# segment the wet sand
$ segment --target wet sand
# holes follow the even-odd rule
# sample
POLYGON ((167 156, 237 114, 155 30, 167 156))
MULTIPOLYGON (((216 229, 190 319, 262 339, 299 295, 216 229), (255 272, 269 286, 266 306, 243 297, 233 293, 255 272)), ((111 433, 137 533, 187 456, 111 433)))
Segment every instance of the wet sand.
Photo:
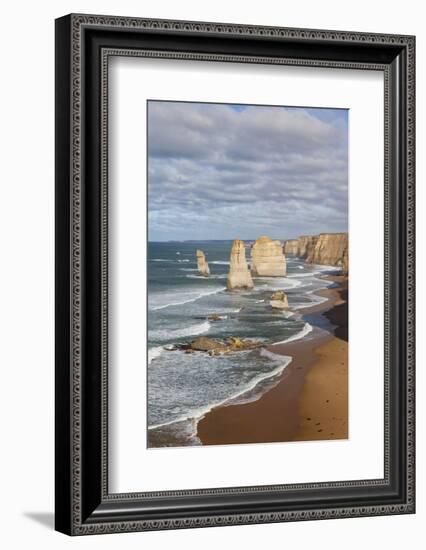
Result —
POLYGON ((229 404, 218 407, 209 412, 198 424, 198 436, 203 445, 214 445, 312 440, 346 439, 348 435, 348 355, 347 332, 347 278, 343 276, 326 277, 334 282, 339 286, 322 290, 317 293, 327 298, 327 302, 303 310, 303 315, 308 317, 311 324, 313 319, 323 316, 331 323, 331 333, 317 326, 303 340, 270 346, 269 350, 274 353, 293 357, 292 361, 283 372, 277 384, 256 401, 244 404, 229 404))
POLYGON ((298 430, 293 439, 301 441, 331 439, 348 439, 348 344, 344 340, 334 337, 329 341, 315 348, 315 353, 318 359, 306 375, 298 406, 299 420, 298 430))

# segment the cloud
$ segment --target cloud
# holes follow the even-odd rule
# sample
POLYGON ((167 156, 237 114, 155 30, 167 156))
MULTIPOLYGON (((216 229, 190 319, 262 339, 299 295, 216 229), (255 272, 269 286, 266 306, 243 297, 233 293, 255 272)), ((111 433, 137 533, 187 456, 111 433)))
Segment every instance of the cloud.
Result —
POLYGON ((148 111, 149 239, 154 240, 212 239, 253 238, 265 232, 276 238, 288 238, 304 233, 347 230, 348 161, 347 156, 347 111, 293 108, 249 106, 239 110, 223 104, 213 104, 149 101, 148 111))

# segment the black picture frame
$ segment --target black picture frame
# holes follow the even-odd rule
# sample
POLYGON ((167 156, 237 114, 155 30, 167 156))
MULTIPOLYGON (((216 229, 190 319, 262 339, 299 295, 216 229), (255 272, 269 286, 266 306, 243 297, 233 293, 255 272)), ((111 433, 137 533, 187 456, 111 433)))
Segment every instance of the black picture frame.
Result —
POLYGON ((71 14, 56 20, 56 431, 56 530, 71 535, 77 535, 241 524, 415 513, 414 451, 414 295, 415 41, 413 36, 270 27, 71 14), (371 480, 199 490, 120 494, 108 494, 107 444, 108 362, 107 345, 107 226, 107 165, 105 144, 108 109, 106 86, 108 59, 112 55, 138 55, 182 59, 258 63, 271 63, 383 71, 385 84, 385 186, 384 200, 385 212, 385 385, 384 479, 371 480))

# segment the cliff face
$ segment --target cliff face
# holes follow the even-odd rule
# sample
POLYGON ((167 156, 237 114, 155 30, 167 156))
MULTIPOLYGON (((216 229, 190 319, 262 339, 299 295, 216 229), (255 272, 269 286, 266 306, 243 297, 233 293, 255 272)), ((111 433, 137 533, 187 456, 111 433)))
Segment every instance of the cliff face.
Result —
POLYGON ((298 244, 297 255, 302 258, 306 258, 306 253, 309 242, 312 238, 311 236, 300 236, 298 240, 298 244))
POLYGON ((289 240, 286 240, 284 244, 284 253, 287 254, 297 255, 298 249, 298 239, 293 239, 289 240))
POLYGON ((286 276, 286 262, 280 241, 272 241, 269 237, 263 236, 258 239, 254 243, 251 251, 252 263, 252 269, 253 275, 264 276, 286 276))
POLYGON ((198 270, 200 275, 206 276, 206 277, 210 275, 210 270, 203 251, 199 250, 196 251, 197 264, 198 270))
POLYGON ((348 233, 323 233, 316 237, 315 242, 311 242, 311 244, 307 251, 306 258, 306 262, 311 263, 336 266, 341 267, 344 272, 348 271, 348 233))
POLYGON ((253 288, 253 282, 246 259, 245 247, 243 241, 238 239, 233 241, 230 257, 230 268, 227 280, 227 290, 253 288))
POLYGON ((349 271, 349 261, 348 250, 348 246, 347 244, 343 252, 341 260, 342 264, 342 272, 344 273, 348 273, 349 271))
POLYGON ((304 259, 307 263, 311 263, 341 267, 343 273, 348 273, 349 269, 348 252, 348 233, 323 233, 319 235, 308 236, 304 235, 295 240, 289 240, 285 242, 284 249, 285 253, 293 254, 304 259))
POLYGON ((319 238, 319 236, 314 235, 316 236, 311 236, 307 238, 307 240, 304 245, 304 251, 305 249, 304 256, 303 256, 308 263, 316 263, 314 262, 309 262, 311 261, 307 259, 313 255, 313 254, 319 238))

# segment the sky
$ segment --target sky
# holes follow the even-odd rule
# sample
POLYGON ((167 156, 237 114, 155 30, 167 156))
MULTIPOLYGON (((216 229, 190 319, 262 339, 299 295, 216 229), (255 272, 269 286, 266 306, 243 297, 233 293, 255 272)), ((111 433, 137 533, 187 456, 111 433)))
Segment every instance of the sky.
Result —
POLYGON ((148 101, 148 215, 149 241, 229 239, 253 240, 264 234, 274 239, 286 239, 326 232, 348 231, 348 111, 341 109, 326 109, 157 101, 148 101))

